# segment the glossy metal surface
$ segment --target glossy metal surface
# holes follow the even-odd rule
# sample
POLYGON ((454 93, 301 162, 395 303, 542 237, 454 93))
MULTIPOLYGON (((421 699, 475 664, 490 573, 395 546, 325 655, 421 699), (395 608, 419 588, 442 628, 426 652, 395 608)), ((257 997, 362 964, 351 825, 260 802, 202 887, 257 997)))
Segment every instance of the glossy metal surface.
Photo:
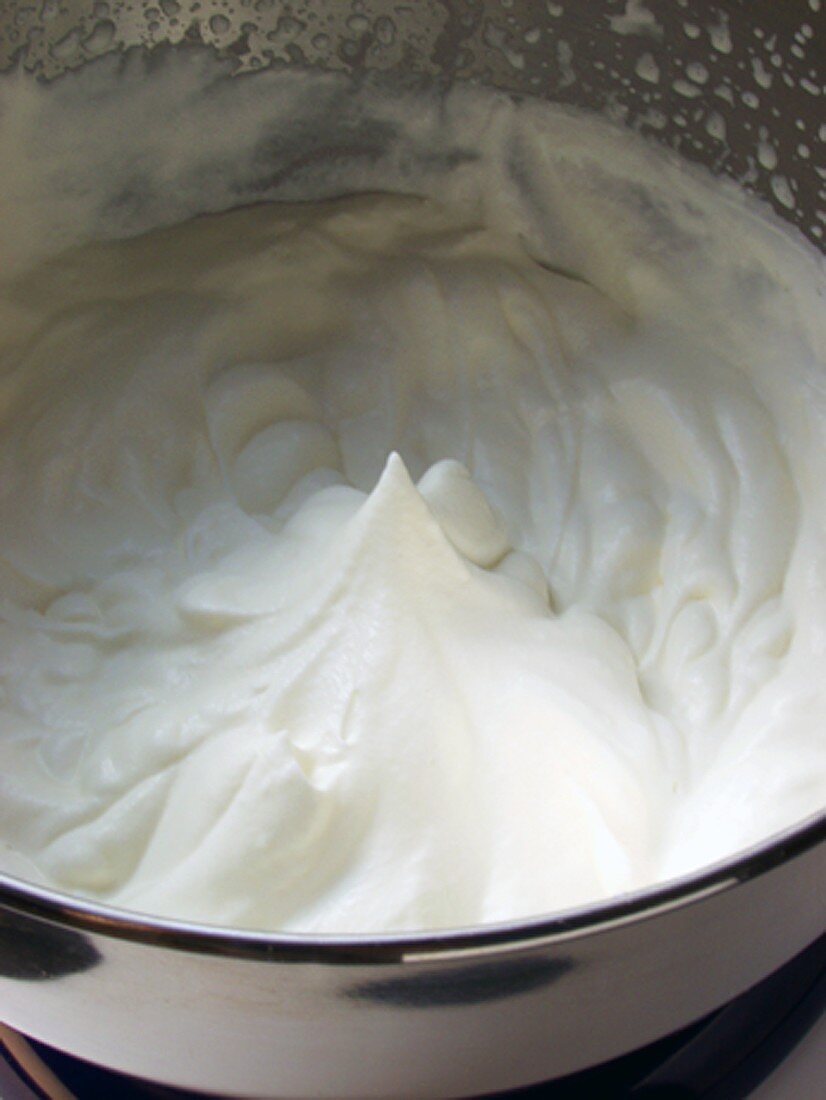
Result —
MULTIPOLYGON (((145 919, 53 894, 0 876, 0 1018, 12 1027, 90 1060, 138 1075, 217 1094, 254 1097, 455 1096, 497 1091, 580 1069, 667 1034, 737 995, 788 960, 821 933, 826 923, 826 816, 703 875, 602 907, 532 922, 432 936, 330 939, 240 933, 145 919)), ((239 74, 284 61, 407 80, 475 79, 514 91, 604 109, 679 152, 747 185, 818 243, 822 238, 823 182, 816 170, 822 77, 823 12, 811 0, 702 2, 536 2, 282 3, 275 0, 161 0, 161 4, 9 1, 0 8, 0 69, 16 66, 33 77, 50 79, 113 51, 201 46, 234 60, 239 74), (759 155, 770 142, 775 159, 759 155), (653 85, 649 57, 661 79, 653 85)))
POLYGON ((476 1095, 569 1073, 651 1041, 701 1016, 744 990, 785 962, 822 932, 826 907, 826 822, 823 818, 704 876, 609 905, 544 921, 433 936, 325 939, 236 933, 138 918, 7 882, 0 884, 0 1012, 10 1026, 95 1062, 164 1082, 232 1096, 414 1097, 476 1095))

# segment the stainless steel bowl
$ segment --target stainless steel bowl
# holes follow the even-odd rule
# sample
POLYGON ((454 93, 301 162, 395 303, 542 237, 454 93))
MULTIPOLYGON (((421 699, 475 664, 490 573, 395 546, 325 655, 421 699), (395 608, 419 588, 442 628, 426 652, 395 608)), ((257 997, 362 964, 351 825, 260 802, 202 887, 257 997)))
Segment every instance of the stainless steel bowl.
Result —
MULTIPOLYGON (((701 874, 596 907, 509 924, 423 935, 368 937, 308 937, 241 932, 135 916, 0 876, 0 1018, 16 1029, 100 1064, 171 1084, 232 1096, 455 1096, 491 1092, 568 1073, 638 1047, 691 1022, 748 988, 814 940, 826 924, 826 814, 701 874)), ((771 203, 779 214, 822 248, 824 229, 822 70, 826 27, 819 0, 735 0, 711 4, 700 0, 504 1, 303 3, 272 0, 160 0, 157 7, 133 2, 7 1, 0 10, 0 69, 17 67, 25 79, 50 80, 114 54, 197 48, 217 53, 241 75, 283 64, 338 70, 358 81, 375 72, 400 83, 470 80, 603 111, 713 171, 735 179, 771 203)))
POLYGON ((813 941, 823 931, 826 820, 821 817, 730 863, 698 876, 610 904, 531 921, 433 935, 340 938, 255 934, 144 918, 6 880, 0 883, 0 1011, 4 1020, 23 1032, 97 1063, 155 1080, 233 1097, 442 1097, 480 1095, 572 1072, 636 1048, 687 1024, 747 989, 813 941))

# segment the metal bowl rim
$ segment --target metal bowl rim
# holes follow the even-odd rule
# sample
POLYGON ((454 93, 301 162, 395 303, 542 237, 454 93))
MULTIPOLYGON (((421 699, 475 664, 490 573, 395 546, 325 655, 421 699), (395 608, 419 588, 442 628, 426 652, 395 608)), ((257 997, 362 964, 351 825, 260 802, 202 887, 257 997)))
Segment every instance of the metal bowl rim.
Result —
POLYGON ((361 964, 385 964, 482 956, 529 947, 546 947, 652 918, 669 911, 697 903, 759 877, 826 842, 826 809, 735 855, 678 878, 592 904, 504 922, 427 931, 372 934, 320 934, 267 932, 152 916, 43 887, 0 871, 0 917, 3 910, 82 932, 158 947, 200 954, 282 963, 361 964))

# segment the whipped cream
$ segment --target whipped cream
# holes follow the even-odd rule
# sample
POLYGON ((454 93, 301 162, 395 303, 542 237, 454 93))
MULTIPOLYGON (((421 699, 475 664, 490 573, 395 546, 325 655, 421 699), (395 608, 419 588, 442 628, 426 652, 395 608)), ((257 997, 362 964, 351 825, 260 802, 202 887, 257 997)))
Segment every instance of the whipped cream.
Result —
MULTIPOLYGON (((59 251, 41 237, 27 254, 10 228, 0 315, 0 869, 141 911, 246 927, 325 932, 418 930, 528 916, 609 897, 703 867, 823 808, 826 785, 824 654, 826 607, 822 263, 736 195, 597 122, 459 92, 439 109, 443 145, 454 128, 476 141, 476 159, 413 170, 402 188, 398 155, 350 182, 410 191, 222 212, 122 241, 99 240, 59 251), (522 179, 503 166, 519 143, 522 179)), ((23 156, 0 184, 25 209, 23 156)), ((417 104, 419 135, 435 124, 417 104)), ((92 224, 87 190, 76 208, 92 224)))

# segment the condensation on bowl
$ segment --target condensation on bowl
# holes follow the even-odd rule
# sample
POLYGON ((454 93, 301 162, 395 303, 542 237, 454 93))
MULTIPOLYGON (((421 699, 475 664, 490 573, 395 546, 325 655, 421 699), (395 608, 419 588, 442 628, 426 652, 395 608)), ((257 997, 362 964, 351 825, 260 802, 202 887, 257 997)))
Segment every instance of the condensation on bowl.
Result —
POLYGON ((383 0, 353 0, 333 5, 297 0, 248 0, 233 6, 222 0, 158 0, 157 6, 125 0, 41 0, 8 0, 0 19, 0 71, 19 65, 47 81, 104 55, 136 49, 155 50, 188 43, 210 48, 241 74, 275 66, 308 66, 360 76, 367 72, 427 81, 471 80, 564 103, 597 109, 741 184, 770 202, 779 214, 822 248, 826 230, 826 172, 822 157, 826 131, 823 115, 826 10, 822 0, 754 0, 748 5, 687 0, 608 0, 604 2, 516 0, 417 0, 416 4, 383 0))

